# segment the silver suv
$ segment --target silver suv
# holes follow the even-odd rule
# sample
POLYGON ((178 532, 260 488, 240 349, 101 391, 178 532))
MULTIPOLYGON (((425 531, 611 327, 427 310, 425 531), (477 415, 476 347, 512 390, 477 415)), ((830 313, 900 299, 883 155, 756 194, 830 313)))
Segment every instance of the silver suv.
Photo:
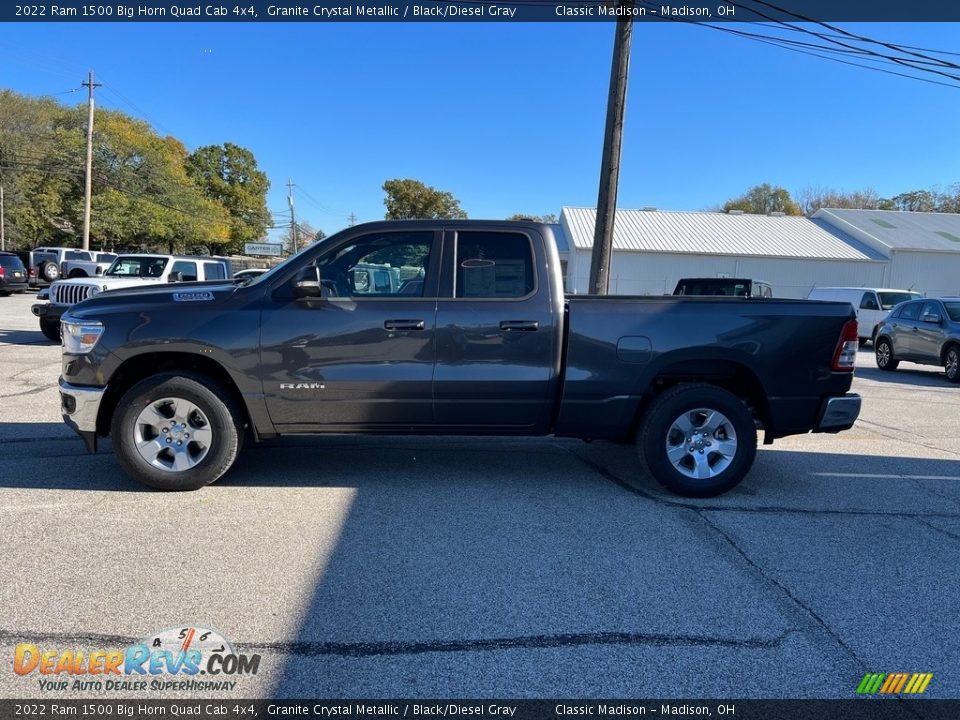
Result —
POLYGON ((960 384, 960 297, 944 297, 946 298, 916 300, 900 304, 890 314, 879 327, 875 340, 875 354, 877 366, 882 370, 895 370, 901 360, 944 367, 947 380, 960 384))

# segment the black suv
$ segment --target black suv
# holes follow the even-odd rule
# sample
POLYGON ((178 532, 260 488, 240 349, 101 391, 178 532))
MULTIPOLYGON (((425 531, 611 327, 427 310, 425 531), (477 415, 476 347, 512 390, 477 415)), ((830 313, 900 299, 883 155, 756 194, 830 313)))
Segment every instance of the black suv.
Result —
POLYGON ((10 252, 0 252, 0 296, 8 296, 15 292, 22 292, 28 288, 28 283, 27 272, 23 264, 17 254, 10 252))
POLYGON ((947 380, 960 384, 960 296, 945 298, 917 300, 899 304, 878 328, 874 343, 877 366, 883 370, 895 370, 901 360, 944 367, 947 380))

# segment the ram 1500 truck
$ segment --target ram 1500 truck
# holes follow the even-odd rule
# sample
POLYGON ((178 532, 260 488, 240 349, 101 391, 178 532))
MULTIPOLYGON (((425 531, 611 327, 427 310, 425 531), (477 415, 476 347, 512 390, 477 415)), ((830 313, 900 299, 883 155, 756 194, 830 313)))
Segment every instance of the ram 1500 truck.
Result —
POLYGON ((536 223, 437 220, 370 223, 353 227, 312 245, 254 280, 117 290, 87 299, 63 315, 62 415, 94 452, 99 437, 110 436, 117 459, 130 476, 160 490, 192 490, 214 482, 232 467, 246 435, 255 441, 286 434, 357 433, 545 435, 633 441, 648 473, 671 491, 688 496, 714 496, 735 486, 755 461, 758 428, 767 442, 792 434, 850 429, 859 413, 860 397, 849 393, 858 343, 856 323, 850 304, 783 300, 754 303, 718 298, 563 296, 561 266, 550 226, 536 223), (410 278, 401 283, 358 284, 356 267, 403 267, 410 278))

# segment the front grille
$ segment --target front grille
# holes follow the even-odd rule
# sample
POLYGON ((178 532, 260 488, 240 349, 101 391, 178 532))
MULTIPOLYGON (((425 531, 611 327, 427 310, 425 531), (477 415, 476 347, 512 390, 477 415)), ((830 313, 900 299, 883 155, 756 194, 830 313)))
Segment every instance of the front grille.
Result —
POLYGON ((82 285, 64 284, 56 283, 51 287, 50 296, 50 300, 52 304, 65 305, 71 306, 80 302, 87 298, 92 287, 89 285, 82 285))

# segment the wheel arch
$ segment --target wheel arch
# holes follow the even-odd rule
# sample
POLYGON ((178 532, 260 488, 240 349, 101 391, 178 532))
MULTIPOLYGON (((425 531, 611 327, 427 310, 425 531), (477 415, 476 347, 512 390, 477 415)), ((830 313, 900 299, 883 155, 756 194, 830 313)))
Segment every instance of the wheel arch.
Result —
POLYGON ((657 370, 635 410, 631 428, 631 436, 637 432, 647 410, 655 398, 667 390, 681 384, 704 383, 725 389, 743 400, 754 417, 766 429, 771 428, 771 413, 767 394, 757 374, 746 364, 730 359, 712 359, 708 362, 690 359, 671 362, 657 370))
POLYGON ((251 420, 251 411, 237 385, 225 367, 212 358, 186 352, 151 352, 134 356, 124 361, 111 376, 99 408, 96 427, 98 435, 105 436, 109 435, 111 423, 119 401, 128 390, 143 379, 162 373, 181 370, 207 377, 221 384, 231 395, 243 412, 242 424, 253 429, 256 437, 256 426, 251 420))

